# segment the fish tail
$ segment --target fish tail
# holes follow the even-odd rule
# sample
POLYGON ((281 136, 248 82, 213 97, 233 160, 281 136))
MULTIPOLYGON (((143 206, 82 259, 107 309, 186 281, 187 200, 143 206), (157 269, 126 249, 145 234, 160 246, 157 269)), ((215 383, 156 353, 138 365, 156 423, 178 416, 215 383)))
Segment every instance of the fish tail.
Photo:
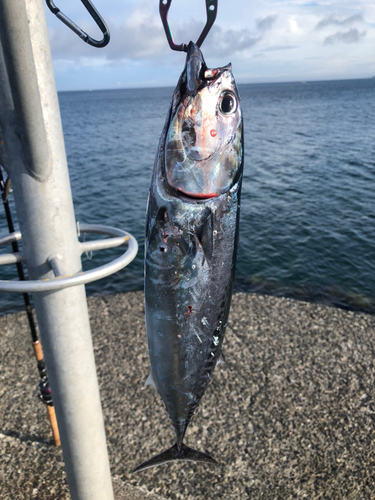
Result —
POLYGON ((170 462, 178 460, 198 462, 204 462, 208 463, 219 464, 213 457, 208 454, 199 451, 182 444, 178 450, 177 443, 170 448, 144 462, 135 468, 132 473, 138 472, 170 462))

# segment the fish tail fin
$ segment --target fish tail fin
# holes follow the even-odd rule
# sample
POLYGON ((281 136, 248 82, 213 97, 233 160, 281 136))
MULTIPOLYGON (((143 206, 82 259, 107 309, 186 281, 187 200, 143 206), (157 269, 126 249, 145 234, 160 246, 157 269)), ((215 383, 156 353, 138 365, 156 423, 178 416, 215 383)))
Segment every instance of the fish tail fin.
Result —
POLYGON ((199 451, 182 444, 179 450, 176 443, 172 447, 153 457, 136 467, 131 473, 139 472, 145 470, 149 468, 155 467, 165 463, 178 460, 198 462, 204 462, 208 463, 219 464, 213 457, 208 454, 199 451))

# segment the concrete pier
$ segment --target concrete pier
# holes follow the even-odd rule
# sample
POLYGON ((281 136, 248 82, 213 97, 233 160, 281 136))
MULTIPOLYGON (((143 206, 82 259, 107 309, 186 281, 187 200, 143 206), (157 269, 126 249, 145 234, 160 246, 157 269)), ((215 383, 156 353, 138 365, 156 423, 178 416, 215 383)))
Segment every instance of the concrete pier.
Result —
MULTIPOLYGON (((134 475, 130 473, 133 467, 173 443, 173 431, 160 399, 151 387, 143 387, 149 371, 144 321, 143 294, 139 292, 89 299, 89 309, 115 496, 117 500, 187 499, 191 500, 226 499, 287 499, 292 498, 369 499, 374 497, 375 485, 375 401, 375 316, 342 310, 326 306, 252 294, 234 294, 224 349, 226 363, 217 367, 213 379, 188 429, 186 444, 211 453, 220 463, 218 467, 190 463, 166 465, 134 475)), ((2 355, 0 378, 0 498, 4 500, 69 500, 61 449, 53 447, 45 409, 36 397, 38 379, 30 346, 26 314, 19 314, 0 317, 0 351, 2 355)))

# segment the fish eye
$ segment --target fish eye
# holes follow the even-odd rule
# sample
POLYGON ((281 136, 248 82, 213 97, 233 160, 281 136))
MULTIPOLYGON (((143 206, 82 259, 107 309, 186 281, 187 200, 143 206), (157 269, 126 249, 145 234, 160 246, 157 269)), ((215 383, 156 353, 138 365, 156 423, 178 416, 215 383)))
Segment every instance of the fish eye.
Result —
POLYGON ((227 92, 225 92, 222 96, 219 105, 219 110, 222 114, 227 115, 233 114, 237 109, 237 100, 233 93, 227 92))

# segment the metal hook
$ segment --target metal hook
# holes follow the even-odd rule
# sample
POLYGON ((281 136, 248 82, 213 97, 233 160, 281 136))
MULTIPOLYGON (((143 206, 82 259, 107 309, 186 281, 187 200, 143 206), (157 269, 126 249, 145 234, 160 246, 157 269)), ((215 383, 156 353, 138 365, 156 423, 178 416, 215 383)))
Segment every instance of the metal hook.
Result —
POLYGON ((110 35, 108 27, 103 19, 90 0, 81 0, 81 1, 104 35, 101 41, 96 40, 92 38, 64 14, 60 10, 54 3, 53 0, 46 0, 46 4, 53 14, 54 14, 67 26, 74 32, 84 41, 90 45, 99 48, 103 48, 108 44, 110 39, 110 35))
MULTIPOLYGON (((160 14, 166 35, 170 46, 172 50, 181 51, 187 52, 187 45, 183 43, 179 45, 175 44, 173 40, 172 34, 167 18, 168 13, 172 0, 160 0, 159 9, 160 14)), ((206 0, 206 5, 207 21, 205 26, 196 44, 199 48, 201 46, 206 37, 215 21, 217 13, 217 8, 218 0, 206 0)))

